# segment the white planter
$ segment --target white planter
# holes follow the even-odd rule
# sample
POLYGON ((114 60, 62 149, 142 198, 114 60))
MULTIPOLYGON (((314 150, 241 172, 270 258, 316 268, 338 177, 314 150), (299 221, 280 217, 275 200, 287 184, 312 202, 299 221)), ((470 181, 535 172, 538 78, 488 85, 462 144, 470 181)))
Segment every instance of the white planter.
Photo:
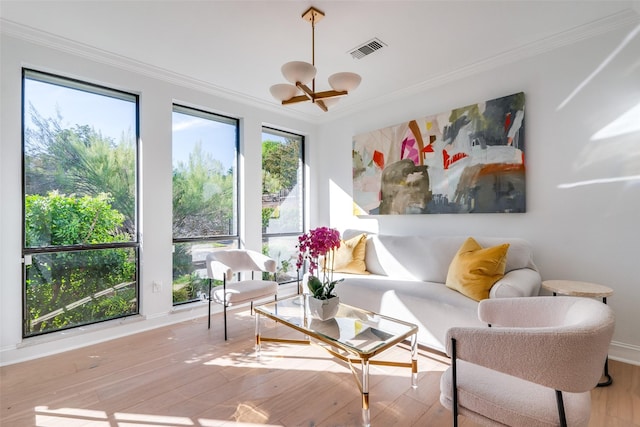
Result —
POLYGON ((308 299, 309 303, 309 310, 311 317, 317 319, 322 320, 326 320, 334 318, 337 313, 339 306, 339 297, 335 297, 325 300, 321 300, 314 297, 310 295, 308 299))

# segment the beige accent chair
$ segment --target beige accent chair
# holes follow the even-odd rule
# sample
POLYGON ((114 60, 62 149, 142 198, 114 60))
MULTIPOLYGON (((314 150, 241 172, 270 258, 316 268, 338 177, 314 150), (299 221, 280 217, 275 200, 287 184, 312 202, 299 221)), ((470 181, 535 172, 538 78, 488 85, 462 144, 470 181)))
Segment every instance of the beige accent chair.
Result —
POLYGON ((224 322, 225 340, 227 340, 227 308, 251 302, 251 311, 253 315, 253 302, 269 298, 277 299, 277 289, 278 285, 276 281, 258 279, 254 279, 254 273, 259 272, 261 276, 265 272, 275 275, 276 269, 276 261, 261 253, 245 249, 227 249, 209 253, 206 258, 206 262, 209 281, 209 312, 208 329, 211 325, 211 300, 224 306, 224 322), (241 278, 239 273, 247 273, 251 271, 251 280, 234 280, 234 275, 238 275, 237 279, 241 278), (212 280, 222 280, 223 286, 212 287, 212 280))
POLYGON ((590 392, 597 384, 602 374, 614 328, 615 318, 610 307, 597 300, 579 297, 546 297, 489 299, 480 301, 477 315, 489 327, 456 327, 448 330, 446 354, 451 357, 451 367, 442 374, 440 402, 453 413, 453 425, 457 426, 458 413, 485 426, 587 426, 590 418, 591 402, 590 392))

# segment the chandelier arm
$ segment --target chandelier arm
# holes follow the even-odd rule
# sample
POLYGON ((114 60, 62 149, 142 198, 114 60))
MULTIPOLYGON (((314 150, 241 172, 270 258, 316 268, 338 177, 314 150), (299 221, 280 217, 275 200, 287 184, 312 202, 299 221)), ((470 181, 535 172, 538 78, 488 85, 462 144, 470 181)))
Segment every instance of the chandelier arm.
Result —
MULTIPOLYGON (((296 86, 305 93, 302 95, 295 96, 287 100, 283 100, 282 103, 283 105, 302 102, 307 101, 311 101, 317 103, 323 99, 327 99, 349 95, 347 91, 338 91, 332 90, 314 93, 305 85, 299 82, 296 86)), ((323 106, 327 107, 323 103, 323 106)))
POLYGON ((283 100, 282 103, 282 105, 292 104, 294 103, 305 102, 311 100, 306 96, 308 95, 297 95, 299 96, 295 96, 287 100, 283 100))
POLYGON ((329 91, 318 92, 314 94, 316 100, 326 99, 331 98, 340 97, 348 95, 348 91, 346 91, 327 90, 329 91))
POLYGON ((297 81, 296 85, 300 90, 304 92, 305 95, 309 100, 314 101, 315 99, 315 95, 314 91, 304 84, 297 81))
POLYGON ((325 112, 328 112, 328 109, 324 102, 325 101, 320 100, 316 100, 315 103, 320 108, 325 112))

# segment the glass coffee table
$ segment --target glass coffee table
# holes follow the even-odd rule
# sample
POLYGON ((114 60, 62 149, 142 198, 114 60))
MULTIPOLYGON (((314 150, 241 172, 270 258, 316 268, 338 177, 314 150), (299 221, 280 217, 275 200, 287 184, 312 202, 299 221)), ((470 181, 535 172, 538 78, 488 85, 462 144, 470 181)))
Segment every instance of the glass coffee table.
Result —
POLYGON ((411 368, 411 387, 417 388, 417 337, 418 327, 413 324, 341 303, 335 318, 323 321, 312 318, 309 314, 307 295, 296 295, 296 296, 261 305, 255 307, 256 317, 256 353, 259 358, 261 342, 274 342, 294 344, 319 344, 332 355, 348 363, 353 373, 362 395, 362 408, 363 424, 370 427, 369 390, 369 365, 397 366, 411 368), (304 339, 285 339, 260 336, 261 315, 297 331, 305 335, 304 339), (372 359, 373 357, 398 344, 407 339, 411 341, 410 363, 372 359), (361 365, 360 374, 356 370, 354 364, 361 365))

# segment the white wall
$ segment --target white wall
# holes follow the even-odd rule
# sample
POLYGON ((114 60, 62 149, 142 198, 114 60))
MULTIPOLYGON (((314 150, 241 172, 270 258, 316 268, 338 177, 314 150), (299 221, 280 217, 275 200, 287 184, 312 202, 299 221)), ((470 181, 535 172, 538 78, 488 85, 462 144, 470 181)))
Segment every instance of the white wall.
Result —
POLYGON ((1 90, 0 203, 0 364, 12 363, 136 332, 206 314, 206 304, 198 304, 173 310, 171 289, 172 275, 172 202, 171 115, 173 102, 239 118, 241 122, 241 170, 245 185, 241 188, 244 204, 241 228, 242 243, 247 247, 260 250, 261 244, 261 128, 264 124, 306 135, 308 144, 314 141, 315 125, 254 106, 248 106, 226 98, 212 95, 205 87, 199 90, 175 84, 175 76, 168 75, 163 79, 161 71, 141 68, 140 64, 125 64, 119 59, 97 54, 94 61, 86 57, 96 53, 89 50, 76 54, 69 53, 73 45, 51 47, 2 34, 1 90), (21 334, 22 269, 21 258, 22 199, 21 176, 21 70, 22 66, 72 77, 139 94, 140 98, 141 173, 141 250, 140 316, 123 319, 23 340, 21 334), (152 282, 162 283, 161 292, 152 292, 152 282))
POLYGON ((535 260, 544 279, 572 279, 600 283, 613 288, 615 293, 608 301, 618 317, 611 352, 612 357, 640 364, 640 318, 638 311, 640 300, 640 282, 638 271, 640 251, 640 38, 638 27, 626 27, 542 54, 399 99, 322 125, 318 134, 324 150, 313 161, 318 170, 319 200, 330 200, 331 204, 321 204, 318 221, 340 228, 357 228, 391 234, 486 235, 522 237, 530 241, 535 249, 535 260), (352 136, 454 108, 515 93, 521 91, 526 94, 526 144, 527 212, 523 214, 499 214, 419 215, 354 217, 352 213, 352 171, 351 162, 352 136), (634 118, 627 120, 627 133, 601 138, 594 137, 631 112, 634 118))

